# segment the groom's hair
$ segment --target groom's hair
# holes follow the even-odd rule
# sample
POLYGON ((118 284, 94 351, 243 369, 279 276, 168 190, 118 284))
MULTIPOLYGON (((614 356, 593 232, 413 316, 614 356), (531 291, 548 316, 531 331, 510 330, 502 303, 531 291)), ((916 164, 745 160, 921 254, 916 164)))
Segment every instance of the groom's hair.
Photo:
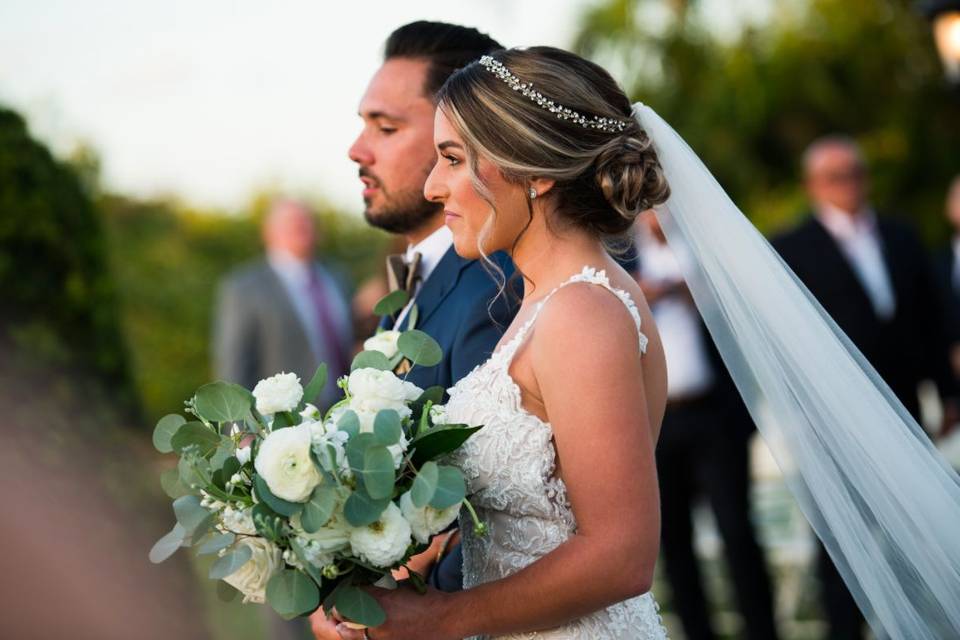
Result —
POLYGON ((503 49, 502 45, 489 36, 473 28, 439 22, 423 21, 416 21, 400 27, 389 36, 385 44, 384 61, 396 58, 407 58, 424 60, 429 63, 423 92, 432 99, 447 79, 456 71, 486 54, 503 49))

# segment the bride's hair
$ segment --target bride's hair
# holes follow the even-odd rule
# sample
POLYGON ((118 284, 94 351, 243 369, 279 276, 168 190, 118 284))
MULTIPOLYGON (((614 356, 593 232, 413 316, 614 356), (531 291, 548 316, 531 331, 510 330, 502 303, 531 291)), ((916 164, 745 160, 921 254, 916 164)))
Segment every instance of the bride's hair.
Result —
POLYGON ((465 141, 475 188, 490 204, 494 213, 484 231, 488 234, 495 221, 496 207, 476 170, 479 156, 495 165, 507 181, 522 184, 535 177, 555 180, 555 186, 547 193, 554 210, 553 221, 576 226, 604 240, 624 234, 641 212, 667 200, 670 190, 649 138, 633 118, 629 98, 603 68, 574 54, 548 46, 498 51, 491 56, 521 82, 529 84, 544 98, 590 119, 596 116, 622 123, 613 130, 585 126, 571 119, 563 119, 517 89, 479 61, 471 63, 450 77, 438 93, 438 106, 465 141))

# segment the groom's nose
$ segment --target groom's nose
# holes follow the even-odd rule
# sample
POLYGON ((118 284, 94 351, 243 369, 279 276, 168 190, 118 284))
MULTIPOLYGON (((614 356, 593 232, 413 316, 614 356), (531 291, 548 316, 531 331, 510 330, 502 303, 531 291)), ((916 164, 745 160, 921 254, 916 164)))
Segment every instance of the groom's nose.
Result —
POLYGON ((363 139, 363 134, 361 133, 348 150, 348 155, 351 160, 362 166, 368 166, 373 164, 373 154, 363 139))

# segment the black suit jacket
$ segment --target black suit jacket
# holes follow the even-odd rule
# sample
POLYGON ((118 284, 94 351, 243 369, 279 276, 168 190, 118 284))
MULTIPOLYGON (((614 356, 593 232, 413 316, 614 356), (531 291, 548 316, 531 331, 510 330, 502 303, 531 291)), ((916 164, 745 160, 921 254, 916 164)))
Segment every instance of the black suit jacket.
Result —
POLYGON ((812 215, 797 228, 773 240, 774 246, 786 262, 878 372, 914 417, 920 413, 916 387, 921 380, 930 379, 936 383, 942 395, 952 397, 955 393, 955 382, 950 372, 947 353, 946 320, 942 297, 927 255, 918 238, 908 226, 886 218, 877 218, 883 256, 893 287, 896 303, 895 316, 885 321, 878 318, 866 292, 839 246, 823 225, 812 215))
POLYGON ((960 343, 960 282, 955 275, 956 269, 956 257, 952 247, 948 246, 942 250, 936 255, 935 266, 936 272, 943 296, 943 304, 947 313, 948 337, 952 343, 960 343))

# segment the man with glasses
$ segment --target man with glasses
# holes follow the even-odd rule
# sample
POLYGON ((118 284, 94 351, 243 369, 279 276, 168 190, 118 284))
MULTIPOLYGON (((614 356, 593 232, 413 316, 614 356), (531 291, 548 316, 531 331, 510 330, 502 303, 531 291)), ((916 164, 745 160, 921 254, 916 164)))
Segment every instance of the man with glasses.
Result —
MULTIPOLYGON (((869 181, 862 153, 852 138, 832 136, 815 140, 803 156, 805 187, 814 211, 800 226, 774 241, 775 247, 793 270, 874 367, 913 416, 919 418, 918 384, 925 379, 935 381, 949 414, 955 413, 955 389, 948 362, 945 317, 930 260, 917 236, 904 224, 876 214, 868 199, 869 181)), ((863 637, 863 618, 829 557, 821 546, 819 562, 822 600, 829 627, 826 637, 835 640, 863 637)))

